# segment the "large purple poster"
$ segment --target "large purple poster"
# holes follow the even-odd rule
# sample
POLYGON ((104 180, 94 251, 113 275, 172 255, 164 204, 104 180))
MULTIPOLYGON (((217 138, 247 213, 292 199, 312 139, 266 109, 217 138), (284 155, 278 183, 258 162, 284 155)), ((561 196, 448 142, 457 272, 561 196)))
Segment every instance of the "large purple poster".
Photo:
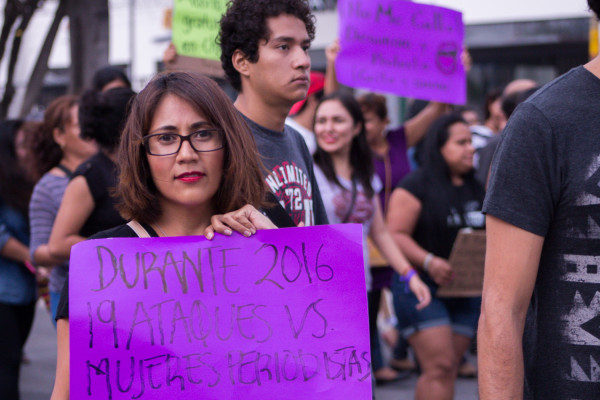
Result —
POLYGON ((450 9, 398 0, 338 0, 339 22, 339 34, 341 50, 336 63, 337 79, 347 86, 397 94, 397 95, 456 104, 464 104, 466 100, 466 79, 461 57, 464 29, 461 13, 450 9))
POLYGON ((211 242, 199 237, 152 238, 118 238, 84 241, 73 248, 70 267, 70 300, 71 398, 78 399, 366 399, 371 399, 370 357, 361 225, 339 225, 259 231, 252 239, 235 234, 231 238, 218 235, 211 242))

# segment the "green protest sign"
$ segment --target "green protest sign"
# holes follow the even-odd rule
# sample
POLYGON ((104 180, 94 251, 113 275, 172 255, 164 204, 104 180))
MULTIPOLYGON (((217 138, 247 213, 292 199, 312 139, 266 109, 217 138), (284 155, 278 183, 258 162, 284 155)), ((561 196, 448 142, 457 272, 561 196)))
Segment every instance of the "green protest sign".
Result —
POLYGON ((219 23, 221 16, 225 13, 226 9, 227 0, 174 0, 174 11, 172 29, 172 40, 176 48, 177 54, 180 55, 212 60, 220 60, 220 49, 216 42, 216 38, 219 31, 219 23))

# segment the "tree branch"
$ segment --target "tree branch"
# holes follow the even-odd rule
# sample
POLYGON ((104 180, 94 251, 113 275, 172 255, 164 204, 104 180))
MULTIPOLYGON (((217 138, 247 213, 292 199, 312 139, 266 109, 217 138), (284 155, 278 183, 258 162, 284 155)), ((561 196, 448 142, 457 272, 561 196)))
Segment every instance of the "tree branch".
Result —
POLYGON ((57 32, 61 22, 66 14, 67 4, 67 0, 60 0, 58 7, 55 13, 54 19, 49 29, 37 59, 29 81, 27 87, 20 113, 20 117, 25 117, 30 111, 33 105, 39 96, 42 88, 44 78, 48 68, 48 62, 57 32))
POLYGON ((8 66, 7 80, 6 81, 4 94, 1 102, 0 103, 0 118, 5 119, 7 115, 9 107, 15 92, 13 81, 15 68, 17 62, 22 40, 22 37, 34 13, 38 6, 38 0, 29 0, 25 3, 20 3, 17 7, 21 17, 21 21, 14 35, 8 66))

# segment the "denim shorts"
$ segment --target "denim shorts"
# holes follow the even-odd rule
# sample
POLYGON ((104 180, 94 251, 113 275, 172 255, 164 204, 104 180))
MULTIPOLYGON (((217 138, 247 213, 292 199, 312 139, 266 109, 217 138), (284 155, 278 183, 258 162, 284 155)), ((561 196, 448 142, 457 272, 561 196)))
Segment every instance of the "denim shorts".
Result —
POLYGON ((430 288, 432 295, 431 303, 421 311, 415 308, 418 303, 415 295, 407 290, 408 284, 400 281, 399 276, 395 274, 392 281, 393 300, 398 323, 398 328, 403 337, 408 338, 418 331, 438 326, 449 325, 454 333, 471 338, 475 336, 476 328, 480 314, 481 302, 481 297, 449 298, 441 298, 436 296, 437 286, 428 279, 424 280, 430 288))

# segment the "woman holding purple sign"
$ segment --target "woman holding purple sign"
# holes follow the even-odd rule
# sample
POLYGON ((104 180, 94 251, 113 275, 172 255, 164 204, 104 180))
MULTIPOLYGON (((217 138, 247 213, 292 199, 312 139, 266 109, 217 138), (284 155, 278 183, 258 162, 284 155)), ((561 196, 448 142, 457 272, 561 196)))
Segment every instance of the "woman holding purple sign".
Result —
MULTIPOLYGON (((223 91, 209 78, 187 73, 170 73, 157 76, 135 97, 123 134, 118 155, 120 174, 117 193, 122 200, 119 206, 120 213, 131 222, 97 234, 92 238, 182 236, 204 235, 211 240, 215 231, 224 221, 229 227, 222 232, 230 235, 232 228, 249 237, 259 229, 275 228, 271 221, 254 208, 263 205, 266 191, 258 161, 259 157, 250 131, 223 91)), ((57 316, 58 340, 57 376, 52 399, 69 399, 69 358, 68 281, 63 291, 57 316)))

